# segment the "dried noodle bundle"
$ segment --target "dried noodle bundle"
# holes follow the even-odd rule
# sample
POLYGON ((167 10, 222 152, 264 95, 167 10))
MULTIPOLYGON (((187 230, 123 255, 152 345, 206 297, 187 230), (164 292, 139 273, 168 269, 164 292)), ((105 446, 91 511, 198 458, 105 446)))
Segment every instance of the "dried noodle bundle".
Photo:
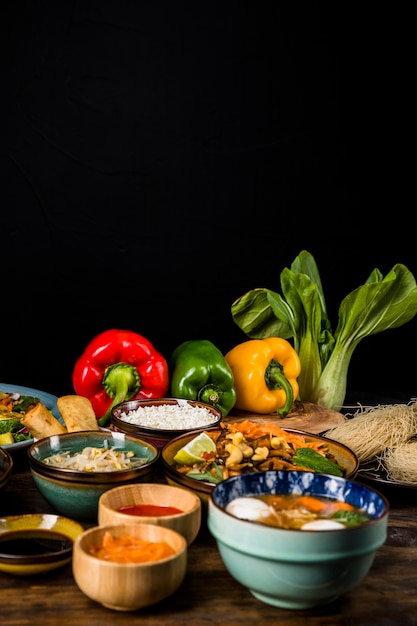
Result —
POLYGON ((392 448, 387 449, 382 456, 382 461, 389 479, 400 482, 417 484, 417 441, 413 440, 406 443, 399 444, 392 448))
POLYGON ((406 442, 417 433, 417 405, 415 401, 407 404, 380 405, 358 410, 353 417, 327 431, 326 436, 347 446, 357 454, 359 462, 365 462, 381 454, 388 448, 393 448, 406 442))

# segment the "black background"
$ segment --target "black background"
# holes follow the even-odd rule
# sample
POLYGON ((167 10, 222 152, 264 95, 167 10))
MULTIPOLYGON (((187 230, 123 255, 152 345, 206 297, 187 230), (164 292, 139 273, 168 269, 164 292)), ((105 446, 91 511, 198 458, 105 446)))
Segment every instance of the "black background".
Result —
MULTIPOLYGON (((166 357, 184 339, 210 338, 224 352, 246 338, 231 318, 231 302, 251 288, 265 286, 280 292, 279 274, 305 248, 316 257, 334 329, 340 300, 364 281, 376 266, 385 274, 398 262, 417 274, 413 217, 415 207, 411 103, 411 17, 400 7, 385 13, 346 5, 232 1, 190 2, 61 0, 57 2, 15 0, 3 4, 2 105, 2 209, 1 213, 2 341, 0 381, 42 389, 58 395, 72 392, 71 373, 76 359, 95 335, 109 327, 131 329, 147 337, 166 357)), ((348 390, 407 396, 415 393, 416 319, 404 326, 366 339, 355 350, 349 370, 348 390)))

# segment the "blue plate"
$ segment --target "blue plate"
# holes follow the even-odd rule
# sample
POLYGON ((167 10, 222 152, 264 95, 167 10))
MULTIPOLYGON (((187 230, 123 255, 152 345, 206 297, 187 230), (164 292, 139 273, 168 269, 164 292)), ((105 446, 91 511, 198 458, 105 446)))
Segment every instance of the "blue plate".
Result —
MULTIPOLYGON (((53 414, 62 424, 64 423, 57 407, 57 397, 51 394, 34 389, 20 386, 12 385, 5 383, 0 383, 0 391, 4 393, 18 393, 25 396, 30 396, 38 398, 53 414)), ((1 446, 11 452, 15 451, 14 450, 27 447, 33 443, 34 439, 32 438, 24 441, 1 446)))

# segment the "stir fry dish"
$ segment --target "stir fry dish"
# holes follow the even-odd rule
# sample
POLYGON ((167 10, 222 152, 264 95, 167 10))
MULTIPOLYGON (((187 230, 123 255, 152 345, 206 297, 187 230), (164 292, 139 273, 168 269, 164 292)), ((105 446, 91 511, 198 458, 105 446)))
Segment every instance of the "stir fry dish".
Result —
POLYGON ((0 445, 5 445, 27 440, 31 439, 32 435, 26 427, 20 421, 29 409, 39 403, 39 399, 29 396, 22 395, 18 393, 9 393, 0 391, 0 445))
POLYGON ((299 470, 320 472, 344 477, 345 471, 331 454, 325 440, 287 431, 274 424, 259 424, 246 420, 240 423, 223 424, 221 430, 205 431, 197 436, 175 454, 173 458, 176 470, 192 478, 213 483, 218 483, 232 476, 250 472, 276 470, 299 470))

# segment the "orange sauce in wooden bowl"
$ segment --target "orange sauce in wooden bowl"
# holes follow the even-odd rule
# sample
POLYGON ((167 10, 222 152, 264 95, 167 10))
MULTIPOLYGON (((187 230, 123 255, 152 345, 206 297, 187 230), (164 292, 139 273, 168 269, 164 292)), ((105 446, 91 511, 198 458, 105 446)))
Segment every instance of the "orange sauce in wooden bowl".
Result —
POLYGON ((90 554, 98 558, 108 561, 124 563, 140 563, 156 561, 172 556, 175 552, 171 546, 166 542, 152 542, 128 535, 123 535, 119 537, 113 537, 110 532, 105 532, 102 543, 89 549, 90 554))

